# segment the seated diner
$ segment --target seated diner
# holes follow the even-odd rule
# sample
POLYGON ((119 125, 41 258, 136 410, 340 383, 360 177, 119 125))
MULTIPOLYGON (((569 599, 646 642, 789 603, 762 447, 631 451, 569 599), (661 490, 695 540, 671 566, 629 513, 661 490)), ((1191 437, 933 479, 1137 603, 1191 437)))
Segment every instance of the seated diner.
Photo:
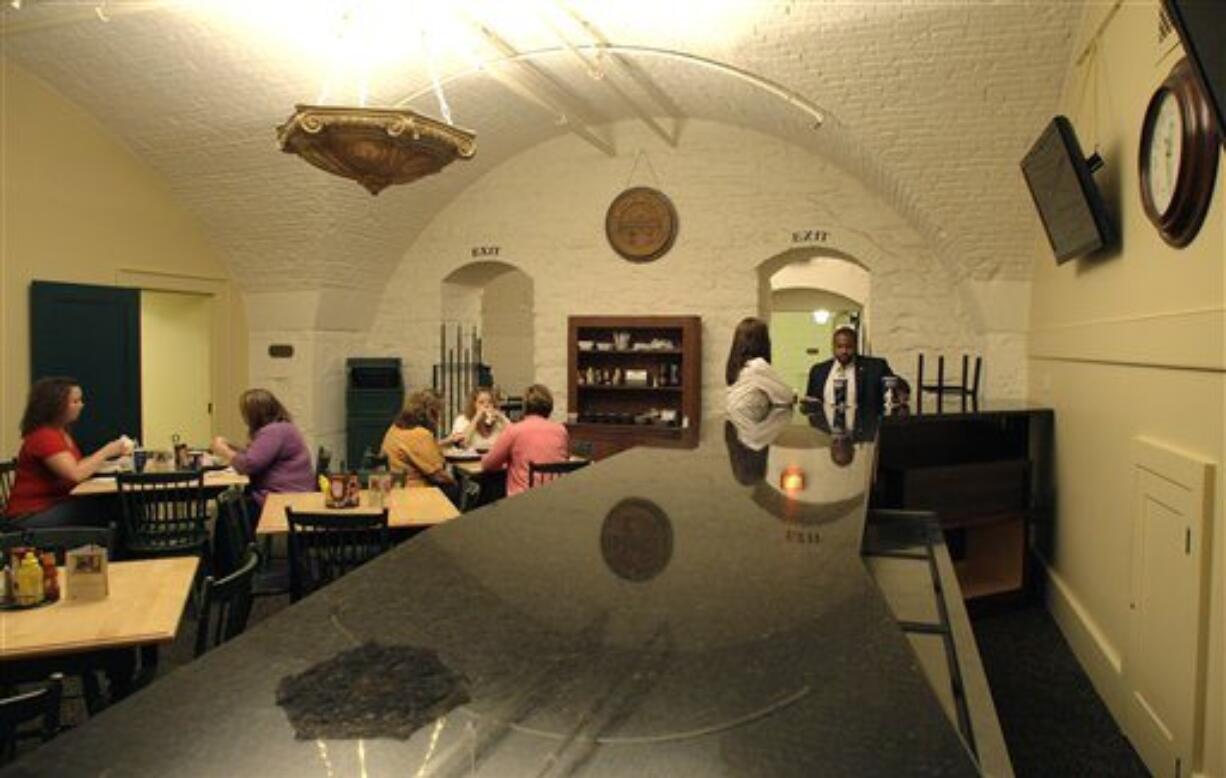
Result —
POLYGON ((507 468, 507 495, 512 496, 529 489, 529 464, 565 461, 569 458, 569 435, 564 425, 548 420, 554 405, 552 394, 546 386, 534 384, 524 390, 524 419, 512 424, 501 434, 491 450, 482 459, 481 464, 483 472, 507 468))
POLYGON ((84 393, 74 378, 49 377, 37 380, 31 387, 20 425, 22 441, 16 464, 15 478, 4 513, 6 522, 23 529, 91 525, 104 523, 92 501, 71 499, 70 494, 74 487, 93 476, 106 461, 131 451, 132 443, 124 437, 113 440, 88 456, 83 456, 70 431, 84 409, 84 393))
POLYGON ((394 473, 404 473, 406 488, 433 486, 440 487, 453 503, 458 502, 457 482, 448 470, 445 458, 434 432, 440 415, 441 402, 433 390, 423 389, 409 395, 402 410, 384 436, 380 453, 387 457, 389 469, 394 473))

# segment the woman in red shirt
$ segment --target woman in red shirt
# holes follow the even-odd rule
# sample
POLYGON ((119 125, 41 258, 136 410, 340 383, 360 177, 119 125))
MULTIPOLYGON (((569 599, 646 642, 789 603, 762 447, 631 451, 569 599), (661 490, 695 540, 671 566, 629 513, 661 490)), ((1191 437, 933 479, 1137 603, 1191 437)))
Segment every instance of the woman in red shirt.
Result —
POLYGON ((20 426, 22 443, 17 459, 16 476, 3 517, 20 528, 37 528, 96 524, 96 512, 88 502, 69 498, 69 494, 76 485, 92 476, 106 460, 124 454, 126 443, 121 439, 112 441, 87 457, 83 457, 69 431, 70 426, 78 419, 84 406, 82 390, 73 378, 42 378, 32 385, 20 426))

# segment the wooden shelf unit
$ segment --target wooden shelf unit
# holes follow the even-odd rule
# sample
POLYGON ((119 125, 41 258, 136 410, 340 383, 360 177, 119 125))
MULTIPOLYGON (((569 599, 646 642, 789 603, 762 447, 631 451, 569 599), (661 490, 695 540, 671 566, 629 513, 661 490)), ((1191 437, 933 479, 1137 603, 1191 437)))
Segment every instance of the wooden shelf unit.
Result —
POLYGON ((693 448, 697 446, 701 418, 701 318, 696 316, 571 316, 568 321, 568 427, 573 442, 587 443, 596 459, 639 445, 693 448), (671 425, 636 423, 636 419, 653 410, 674 412, 676 421, 671 425), (625 372, 646 370, 651 384, 626 384, 625 372), (646 343, 663 340, 676 344, 675 348, 633 349, 635 343, 646 343), (614 349, 615 333, 629 333, 627 348, 614 349), (590 348, 580 349, 579 342, 590 342, 590 348))

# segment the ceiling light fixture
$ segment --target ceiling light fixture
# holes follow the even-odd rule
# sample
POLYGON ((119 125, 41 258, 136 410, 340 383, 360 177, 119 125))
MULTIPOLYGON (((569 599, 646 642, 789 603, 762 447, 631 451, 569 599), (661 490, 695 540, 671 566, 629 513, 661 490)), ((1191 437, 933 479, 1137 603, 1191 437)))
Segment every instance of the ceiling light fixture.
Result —
POLYGON ((287 121, 277 129, 278 142, 283 152, 296 154, 312 165, 332 174, 356 180, 374 196, 389 185, 409 183, 437 172, 457 159, 472 159, 476 150, 474 133, 402 108, 381 108, 299 105, 287 121))

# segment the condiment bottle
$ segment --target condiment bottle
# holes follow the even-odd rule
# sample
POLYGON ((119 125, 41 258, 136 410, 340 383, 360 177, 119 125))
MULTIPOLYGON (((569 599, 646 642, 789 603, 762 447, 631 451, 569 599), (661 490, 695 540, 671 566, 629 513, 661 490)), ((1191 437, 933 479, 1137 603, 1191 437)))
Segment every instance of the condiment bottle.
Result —
POLYGON ((17 605, 26 606, 36 605, 42 600, 43 592, 43 572, 32 550, 25 555, 15 575, 15 601, 17 605))
POLYGON ((44 551, 41 555, 42 560, 43 578, 43 585, 44 599, 53 602, 59 601, 60 596, 58 574, 56 566, 54 553, 44 551))

